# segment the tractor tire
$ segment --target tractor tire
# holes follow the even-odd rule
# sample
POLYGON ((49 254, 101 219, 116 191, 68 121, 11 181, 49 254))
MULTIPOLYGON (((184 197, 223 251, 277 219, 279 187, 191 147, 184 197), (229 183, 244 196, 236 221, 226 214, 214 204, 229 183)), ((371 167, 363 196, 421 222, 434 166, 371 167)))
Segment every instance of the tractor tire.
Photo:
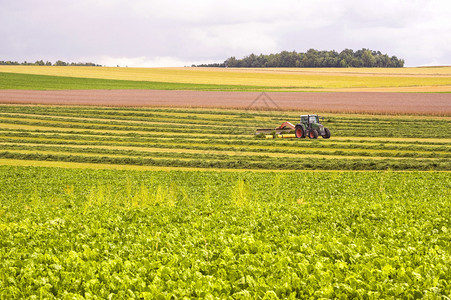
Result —
POLYGON ((318 133, 316 129, 313 129, 309 131, 309 138, 312 139, 317 139, 318 137, 318 133))
POLYGON ((305 138, 305 131, 303 126, 299 124, 295 126, 295 134, 296 138, 305 138))
POLYGON ((325 135, 322 137, 325 139, 329 139, 331 137, 331 133, 329 129, 328 128, 324 128, 325 132, 325 135))

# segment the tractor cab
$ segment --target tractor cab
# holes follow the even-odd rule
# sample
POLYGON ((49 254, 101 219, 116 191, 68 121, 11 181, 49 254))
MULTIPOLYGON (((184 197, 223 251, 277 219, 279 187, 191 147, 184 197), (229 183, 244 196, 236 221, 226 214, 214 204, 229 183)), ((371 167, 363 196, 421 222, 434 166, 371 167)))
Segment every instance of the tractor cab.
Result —
POLYGON ((306 125, 307 127, 310 124, 319 124, 319 116, 317 115, 301 115, 301 123, 306 125))

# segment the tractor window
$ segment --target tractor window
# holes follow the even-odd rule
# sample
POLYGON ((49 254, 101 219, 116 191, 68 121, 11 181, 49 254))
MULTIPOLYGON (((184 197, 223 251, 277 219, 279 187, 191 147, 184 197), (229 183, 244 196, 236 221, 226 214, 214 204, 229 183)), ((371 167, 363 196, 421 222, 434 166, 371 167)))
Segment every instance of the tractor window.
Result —
POLYGON ((318 117, 316 116, 310 116, 309 119, 309 123, 320 123, 318 121, 318 117))

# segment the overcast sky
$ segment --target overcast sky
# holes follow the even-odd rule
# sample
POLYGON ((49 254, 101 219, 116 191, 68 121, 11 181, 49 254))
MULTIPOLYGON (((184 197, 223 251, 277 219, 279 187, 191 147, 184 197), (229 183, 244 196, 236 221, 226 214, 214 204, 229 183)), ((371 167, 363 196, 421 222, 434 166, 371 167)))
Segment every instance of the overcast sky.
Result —
POLYGON ((322 50, 335 50, 339 52, 346 48, 357 50, 365 47, 405 59, 407 66, 438 65, 451 65, 451 0, 370 0, 320 0, 310 1, 282 0, 276 1, 254 0, 211 1, 201 0, 177 1, 131 0, 0 0, 0 60, 33 61, 40 59, 54 62, 59 59, 74 62, 92 62, 112 66, 148 67, 179 66, 203 63, 222 62, 230 56, 241 58, 251 53, 260 54, 276 53, 284 50, 304 52, 311 48, 322 50))

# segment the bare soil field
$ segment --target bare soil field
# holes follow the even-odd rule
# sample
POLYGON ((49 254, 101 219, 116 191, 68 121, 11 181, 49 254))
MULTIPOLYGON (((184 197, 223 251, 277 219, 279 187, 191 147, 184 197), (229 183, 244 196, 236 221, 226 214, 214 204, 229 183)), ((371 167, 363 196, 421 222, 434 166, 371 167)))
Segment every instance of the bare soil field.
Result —
POLYGON ((0 104, 36 104, 59 105, 84 105, 130 107, 158 106, 191 107, 258 109, 274 110, 275 109, 320 112, 382 113, 387 114, 414 114, 451 116, 451 94, 447 93, 401 93, 379 92, 274 92, 267 93, 251 92, 184 91, 160 90, 75 90, 53 91, 9 90, 0 90, 0 104))

